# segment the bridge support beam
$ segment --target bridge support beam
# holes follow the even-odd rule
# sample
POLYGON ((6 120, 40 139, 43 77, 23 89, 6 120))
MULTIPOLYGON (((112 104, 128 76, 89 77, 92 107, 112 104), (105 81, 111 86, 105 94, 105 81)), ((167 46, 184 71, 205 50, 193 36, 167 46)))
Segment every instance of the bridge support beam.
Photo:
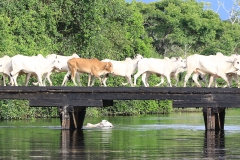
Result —
POLYGON ((207 131, 210 130, 224 130, 225 114, 225 108, 213 107, 204 107, 203 110, 203 115, 205 124, 205 128, 207 131))
POLYGON ((81 129, 83 125, 84 120, 86 112, 86 107, 75 107, 67 105, 60 107, 58 109, 60 117, 61 125, 62 129, 81 129))

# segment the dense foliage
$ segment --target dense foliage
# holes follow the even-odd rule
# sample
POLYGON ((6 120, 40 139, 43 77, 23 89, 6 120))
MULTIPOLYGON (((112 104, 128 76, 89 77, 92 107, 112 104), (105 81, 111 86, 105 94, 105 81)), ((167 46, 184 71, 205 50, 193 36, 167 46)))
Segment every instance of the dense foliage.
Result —
MULTIPOLYGON (((137 53, 147 57, 155 57, 160 58, 164 57, 179 56, 185 57, 195 53, 208 55, 213 54, 219 51, 227 55, 234 53, 238 53, 239 49, 240 27, 238 23, 231 23, 228 21, 221 21, 218 14, 210 10, 204 10, 204 3, 199 3, 194 0, 163 0, 156 2, 147 4, 135 1, 127 2, 124 0, 97 0, 90 1, 72 0, 3 0, 0 3, 0 56, 8 55, 13 56, 17 54, 29 55, 34 55, 41 54, 45 56, 51 53, 66 55, 70 55, 75 52, 81 57, 88 58, 96 57, 100 59, 108 58, 118 60, 123 60, 127 57, 132 57, 137 53)), ((126 115, 148 113, 163 113, 171 111, 171 102, 159 101, 117 101, 114 106, 100 110, 105 114, 121 114, 126 115)), ((51 109, 41 108, 37 109, 27 107, 28 103, 24 101, 7 101, 5 100, 1 102, 1 110, 0 117, 4 119, 13 118, 24 118, 44 116, 47 117, 58 116, 56 108, 51 109)), ((107 83, 110 86, 121 86, 125 79, 120 77, 110 77, 107 83)), ((54 85, 60 85, 64 75, 59 73, 52 75, 54 85)), ((149 80, 150 86, 158 83, 159 79, 156 75, 152 75, 149 80)), ((87 78, 83 75, 82 79, 85 86, 87 78)), ((141 85, 140 77, 137 85, 141 85)), ((19 84, 23 84, 24 78, 22 80, 19 84)), ((73 85, 70 81, 67 85, 73 85)))

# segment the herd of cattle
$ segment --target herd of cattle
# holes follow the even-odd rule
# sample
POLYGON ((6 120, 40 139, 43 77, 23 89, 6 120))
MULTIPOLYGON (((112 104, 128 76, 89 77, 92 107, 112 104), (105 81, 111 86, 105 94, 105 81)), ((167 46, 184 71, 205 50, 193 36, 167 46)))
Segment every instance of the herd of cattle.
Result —
POLYGON ((194 81, 198 87, 202 87, 198 81, 198 76, 209 77, 208 87, 212 87, 213 82, 215 87, 217 87, 216 78, 221 78, 226 82, 228 87, 231 87, 232 77, 238 84, 238 71, 240 68, 240 56, 236 55, 226 56, 219 52, 214 55, 207 56, 195 54, 189 56, 184 60, 180 57, 166 58, 162 59, 152 58, 144 58, 138 54, 132 59, 127 57, 124 61, 118 61, 107 59, 101 60, 101 61, 96 58, 90 59, 81 58, 75 53, 70 56, 66 56, 51 54, 45 57, 41 55, 33 56, 16 55, 12 57, 6 56, 0 58, 0 71, 2 74, 3 85, 6 86, 6 78, 10 79, 8 85, 18 86, 17 79, 18 75, 26 74, 26 79, 25 84, 27 87, 30 76, 35 76, 38 82, 33 85, 46 86, 46 79, 51 86, 52 84, 50 77, 53 72, 66 72, 61 85, 66 86, 68 79, 71 78, 75 86, 79 85, 82 86, 80 79, 80 75, 85 73, 88 74, 88 86, 93 86, 96 78, 100 79, 101 85, 107 86, 106 83, 108 76, 106 75, 111 74, 118 76, 124 77, 127 79, 127 83, 123 83, 124 86, 129 83, 132 87, 136 86, 137 78, 142 75, 142 81, 145 87, 149 87, 148 80, 151 74, 155 74, 161 78, 161 82, 155 86, 160 86, 164 81, 165 77, 170 87, 172 87, 171 78, 176 79, 176 87, 178 82, 178 74, 186 71, 186 75, 184 81, 184 87, 185 87, 191 75, 194 81), (134 76, 134 83, 131 77, 137 69, 137 72, 134 76), (77 84, 75 80, 75 76, 77 80, 77 84))

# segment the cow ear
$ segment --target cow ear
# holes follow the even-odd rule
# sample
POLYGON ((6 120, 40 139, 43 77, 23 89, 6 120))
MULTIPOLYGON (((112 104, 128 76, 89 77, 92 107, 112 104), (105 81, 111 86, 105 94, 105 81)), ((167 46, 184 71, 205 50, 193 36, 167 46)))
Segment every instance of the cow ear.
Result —
POLYGON ((231 59, 231 58, 226 61, 226 62, 230 63, 234 63, 237 59, 238 58, 231 59))

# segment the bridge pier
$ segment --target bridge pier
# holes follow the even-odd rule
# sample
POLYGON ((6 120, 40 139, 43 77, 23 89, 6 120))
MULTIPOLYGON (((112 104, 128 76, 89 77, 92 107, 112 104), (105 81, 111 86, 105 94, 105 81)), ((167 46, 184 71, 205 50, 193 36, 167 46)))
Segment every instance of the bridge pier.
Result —
POLYGON ((86 112, 86 107, 77 107, 66 105, 64 106, 60 106, 58 109, 60 117, 61 125, 62 129, 81 129, 83 125, 84 120, 86 112))
POLYGON ((205 127, 206 131, 213 130, 224 130, 225 114, 225 108, 215 107, 204 107, 203 110, 203 114, 205 125, 205 127))

